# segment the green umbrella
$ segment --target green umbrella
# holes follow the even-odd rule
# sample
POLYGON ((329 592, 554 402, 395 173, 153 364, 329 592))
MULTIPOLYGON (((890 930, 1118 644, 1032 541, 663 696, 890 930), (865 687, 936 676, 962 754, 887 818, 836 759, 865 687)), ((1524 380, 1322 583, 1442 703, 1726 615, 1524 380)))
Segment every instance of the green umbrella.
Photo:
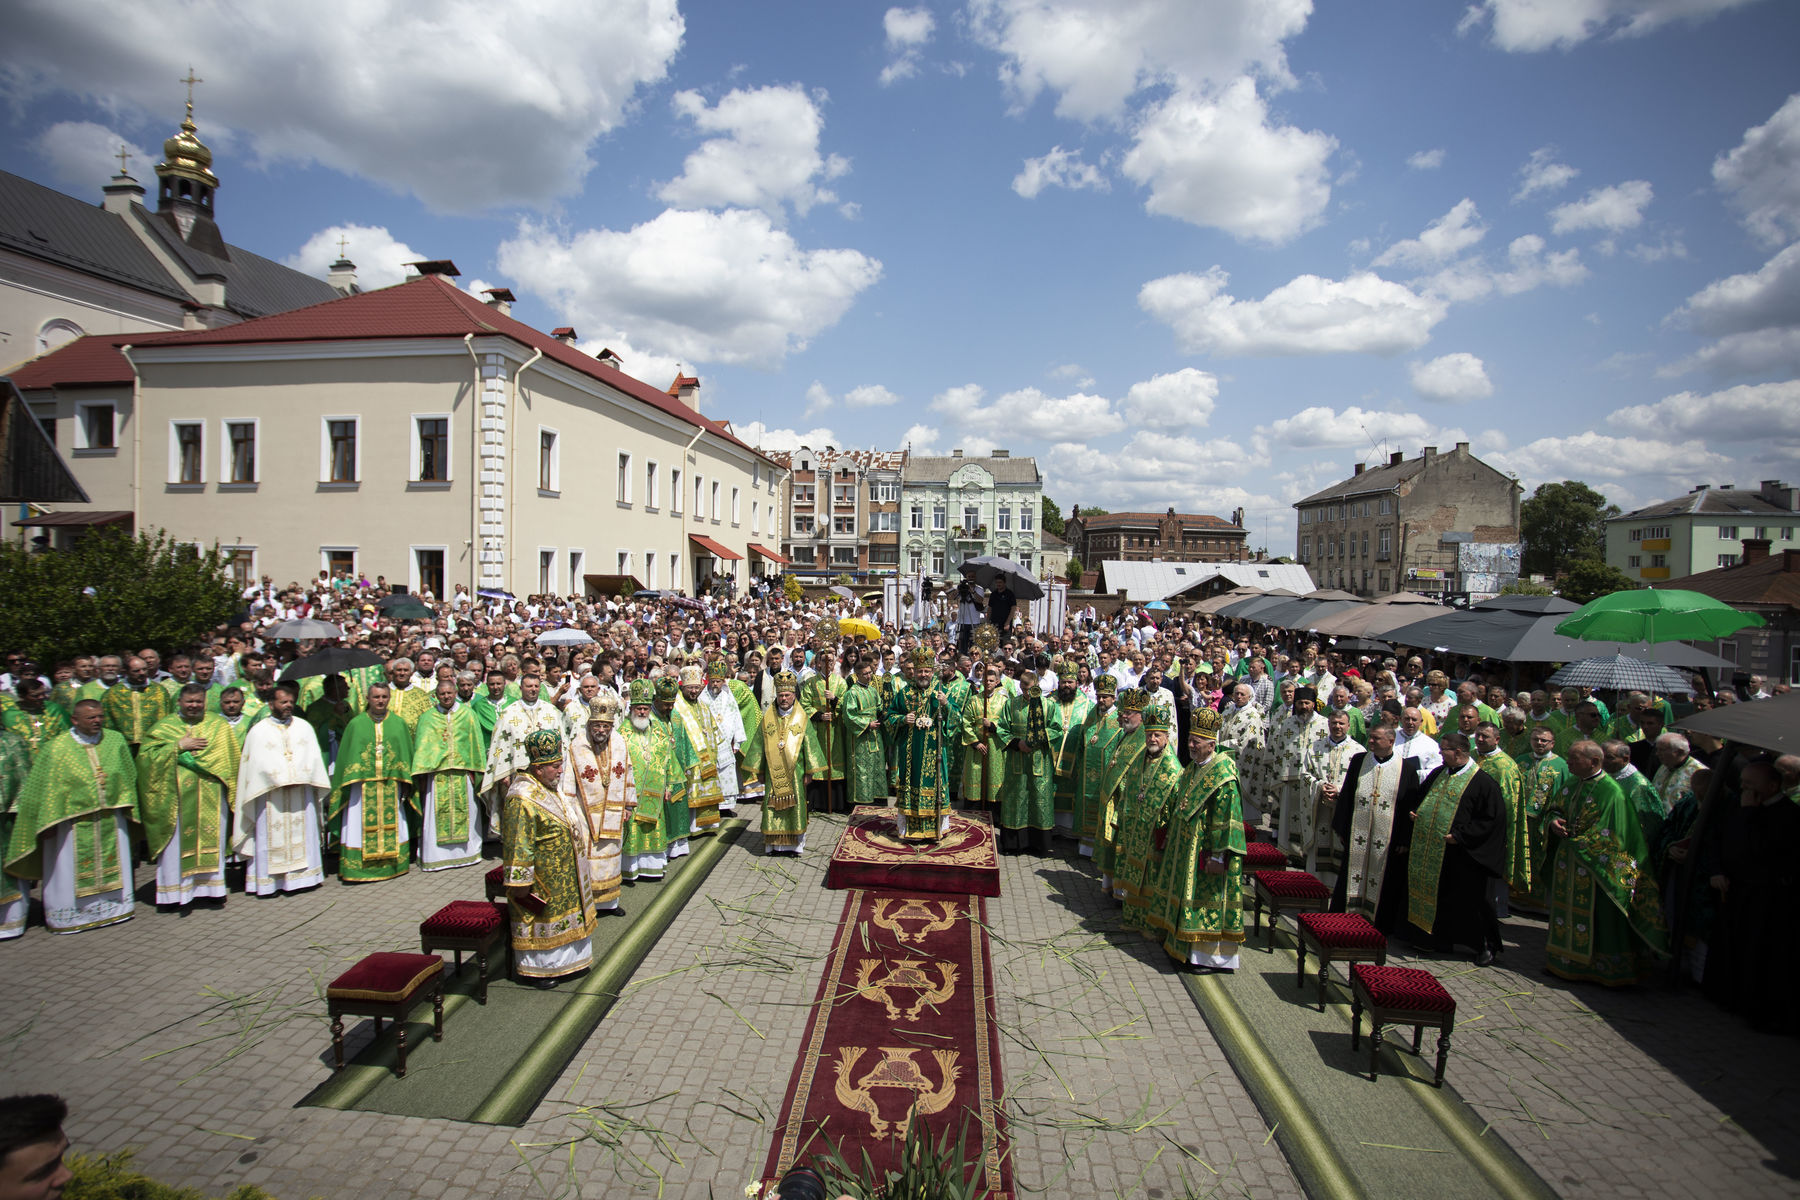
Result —
POLYGON ((409 603, 392 604, 382 610, 381 616, 396 620, 410 620, 429 619, 435 616, 432 610, 417 601, 409 603))
POLYGON ((1589 641, 1648 642, 1713 639, 1728 636, 1746 627, 1761 627, 1766 623, 1762 617, 1741 612, 1701 592, 1678 589, 1621 590, 1596 598, 1555 625, 1556 634, 1589 641))

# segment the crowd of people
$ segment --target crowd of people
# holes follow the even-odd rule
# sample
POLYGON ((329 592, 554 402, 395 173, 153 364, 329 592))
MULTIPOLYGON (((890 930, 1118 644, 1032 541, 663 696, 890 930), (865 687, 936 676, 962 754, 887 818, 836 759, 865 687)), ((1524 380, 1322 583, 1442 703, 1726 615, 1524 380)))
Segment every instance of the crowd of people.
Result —
POLYGON ((200 646, 78 657, 47 669, 12 653, 0 682, 1 937, 22 933, 36 885, 49 929, 71 933, 131 916, 133 862, 154 862, 157 905, 222 904, 236 868, 249 895, 268 897, 323 884, 328 863, 346 884, 477 865, 498 845, 520 975, 549 985, 587 968, 596 922, 742 806, 757 806, 766 853, 804 853, 810 814, 886 805, 906 842, 930 844, 961 809, 987 813, 1004 853, 1086 856, 1125 918, 1191 970, 1231 971, 1237 964, 1246 837, 1266 838, 1335 881, 1335 905, 1428 952, 1467 950, 1484 966, 1504 951, 1499 920, 1514 908, 1547 917, 1547 969, 1566 979, 1612 985, 1643 982, 1670 955, 1724 1002, 1777 1022, 1755 913, 1790 889, 1800 760, 1738 752, 1670 730, 1676 711, 1769 696, 1761 687, 1665 697, 1514 686, 1512 669, 1458 659, 1348 654, 1295 634, 1201 616, 1077 610, 1055 633, 1032 630, 1004 587, 983 598, 941 588, 940 620, 859 638, 840 631, 864 610, 852 596, 788 600, 777 587, 740 597, 577 598, 423 594, 428 618, 394 619, 385 579, 321 578, 307 586, 247 588, 245 616, 200 646), (281 636, 285 621, 331 621, 343 634, 327 643, 281 636), (337 666, 320 652, 366 652, 355 666, 337 666), (1724 800, 1699 819, 1715 778, 1724 800))

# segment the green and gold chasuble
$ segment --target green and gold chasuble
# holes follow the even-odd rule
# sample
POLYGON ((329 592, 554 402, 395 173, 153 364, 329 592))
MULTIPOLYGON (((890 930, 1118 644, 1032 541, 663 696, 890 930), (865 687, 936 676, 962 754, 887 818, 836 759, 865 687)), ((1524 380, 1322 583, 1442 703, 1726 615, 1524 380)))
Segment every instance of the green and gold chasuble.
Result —
POLYGON ((492 703, 485 693, 478 693, 467 703, 476 716, 481 732, 484 762, 491 749, 491 744, 499 714, 499 708, 492 703))
POLYGON ((1078 690, 1073 699, 1065 702, 1057 695, 1051 696, 1049 720, 1050 752, 1054 777, 1053 809, 1057 824, 1072 832, 1079 832, 1075 814, 1078 808, 1082 774, 1080 766, 1084 744, 1084 727, 1094 703, 1078 690))
POLYGON ((892 794, 896 776, 893 738, 886 725, 885 717, 891 706, 896 691, 904 689, 908 684, 901 676, 893 672, 875 674, 872 684, 878 696, 878 721, 888 778, 884 794, 892 794))
POLYGON ((807 831, 809 812, 805 800, 804 753, 809 722, 805 707, 796 702, 784 717, 773 703, 765 707, 758 718, 758 735, 754 742, 752 760, 766 786, 762 806, 762 830, 766 846, 798 846, 807 831))
POLYGON ((10 804, 10 830, 0 856, 6 874, 23 879, 42 879, 41 836, 63 822, 75 822, 76 896, 84 897, 129 887, 131 864, 118 859, 118 838, 111 814, 120 809, 130 821, 138 821, 138 770, 124 737, 115 730, 103 730, 98 744, 86 745, 69 732, 49 742, 39 753, 10 804))
POLYGON ((1151 758, 1147 751, 1136 757, 1119 790, 1120 805, 1116 831, 1113 875, 1114 895, 1125 901, 1124 921, 1127 926, 1149 931, 1154 898, 1148 888, 1156 874, 1162 855, 1153 842, 1158 824, 1166 820, 1184 769, 1173 746, 1166 746, 1161 754, 1151 758))
POLYGON ((593 935, 596 921, 595 903, 587 876, 587 814, 572 811, 577 803, 547 788, 529 772, 512 776, 502 810, 503 882, 509 887, 523 887, 544 904, 541 911, 532 913, 509 893, 508 904, 516 968, 521 976, 536 977, 564 973, 540 970, 517 952, 553 950, 593 935))
POLYGON ((1051 727, 1054 704, 1046 695, 1023 692, 1008 701, 1002 711, 998 744, 1008 746, 1000 798, 1000 828, 1051 830, 1055 827, 1054 800, 1056 783, 1051 750, 1052 739, 1061 733, 1051 727), (1021 748, 1010 749, 1015 739, 1021 748))
POLYGON ((416 728, 420 718, 425 711, 436 708, 435 692, 420 688, 411 687, 404 689, 393 689, 390 712, 399 715, 408 728, 409 734, 416 733, 416 728))
POLYGON ((1164 949, 1174 958, 1186 964, 1196 950, 1212 955, 1227 955, 1243 942, 1242 883, 1245 847, 1236 761, 1215 751, 1205 763, 1190 763, 1182 774, 1161 828, 1168 830, 1161 862, 1147 896, 1151 929, 1161 932, 1164 949), (1225 872, 1211 875, 1204 869, 1210 857, 1224 857, 1225 872))
POLYGON ((1436 919, 1440 877, 1447 844, 1445 838, 1451 832, 1463 792, 1477 772, 1472 763, 1459 772, 1440 770, 1419 806, 1412 834, 1408 868, 1409 903, 1408 918, 1413 925, 1428 933, 1433 931, 1436 919))
MULTIPOLYGON (((0 865, 7 860, 17 802, 31 771, 32 756, 21 737, 0 728, 0 865)), ((12 903, 20 899, 21 891, 13 876, 0 866, 0 906, 12 903)), ((21 914, 17 928, 22 930, 24 918, 21 914)))
POLYGON ((665 830, 665 807, 672 794, 678 797, 682 786, 682 777, 672 757, 672 747, 665 729, 652 720, 646 730, 640 732, 631 724, 628 716, 622 716, 617 728, 624 740, 631 758, 637 799, 637 805, 626 824, 622 850, 624 856, 623 879, 629 882, 644 876, 634 869, 633 857, 664 853, 669 843, 665 830))
POLYGON ((399 841, 401 822, 408 819, 403 807, 410 801, 412 743, 403 721, 391 711, 379 726, 365 713, 360 713, 345 726, 332 778, 333 788, 328 810, 328 826, 340 840, 339 877, 346 882, 380 881, 404 875, 410 867, 411 843, 399 841), (342 825, 348 801, 348 788, 361 785, 361 847, 341 845, 342 825))
POLYGON ((943 819, 951 810, 947 781, 946 744, 953 734, 954 715, 944 689, 932 683, 923 689, 910 685, 894 688, 884 722, 893 747, 895 808, 905 817, 905 841, 934 842, 943 819), (908 715, 915 719, 912 725, 907 724, 908 715))
POLYGON ((971 698, 972 689, 968 680, 960 675, 949 681, 937 680, 934 685, 946 703, 944 726, 941 732, 941 740, 945 753, 945 786, 947 790, 947 799, 959 793, 964 769, 965 749, 961 739, 962 715, 971 698))
POLYGON ((1650 778, 1629 764, 1617 774, 1612 776, 1620 786, 1637 817, 1645 844, 1654 844, 1661 827, 1668 814, 1660 794, 1653 785, 1650 778))
POLYGON ((1500 790, 1507 823, 1507 865, 1506 876, 1510 889, 1526 893, 1530 887, 1529 820, 1526 813, 1524 777, 1516 762, 1501 750, 1477 756, 1478 768, 1494 779, 1500 790))
POLYGON ((683 695, 678 695, 668 723, 672 739, 674 758, 685 779, 683 799, 667 806, 669 839, 674 840, 696 833, 713 833, 718 825, 722 791, 718 776, 716 724, 709 709, 701 702, 691 702, 683 695))
POLYGON ((959 743, 964 753, 961 784, 964 805, 998 805, 1004 796, 1005 753, 1003 749, 1006 739, 1003 727, 990 737, 983 722, 992 722, 1000 728, 1010 697, 1005 687, 983 696, 971 692, 961 711, 959 743), (989 753, 983 754, 975 747, 985 742, 989 753))
POLYGON ((882 733, 882 704, 879 691, 873 686, 854 684, 846 688, 838 706, 840 731, 847 745, 849 775, 848 796, 851 805, 879 803, 888 793, 887 761, 882 733))
POLYGON ((1640 983, 1648 979, 1651 957, 1668 955, 1668 937, 1658 886, 1634 809, 1616 780, 1602 772, 1584 781, 1571 776, 1541 814, 1550 849, 1545 875, 1550 917, 1545 967, 1553 974, 1566 979, 1615 986, 1640 983), (1567 838, 1548 833, 1549 823, 1559 815, 1567 824, 1567 838))
POLYGON ((151 684, 141 689, 133 689, 128 683, 120 682, 107 691, 102 701, 106 726, 119 732, 134 749, 142 744, 156 724, 176 710, 173 700, 163 688, 151 684))
POLYGON ((734 678, 727 681, 727 686, 731 691, 738 708, 746 738, 736 751, 739 788, 740 794, 760 779, 750 764, 752 756, 749 749, 759 741, 758 723, 761 715, 761 707, 754 691, 740 680, 734 678))
POLYGON ((1094 847, 1094 859, 1097 870, 1104 876, 1113 876, 1120 862, 1118 854, 1119 821, 1123 804, 1121 793, 1128 772, 1142 760, 1146 746, 1145 731, 1140 723, 1136 728, 1122 731, 1111 758, 1101 779, 1094 847))
POLYGON ((1540 759, 1531 754, 1519 761, 1522 777, 1525 835, 1524 846, 1527 856, 1527 887, 1511 889, 1511 899, 1522 906, 1541 911, 1546 905, 1545 890, 1548 878, 1545 827, 1540 815, 1562 789, 1569 777, 1566 760, 1553 752, 1540 759))
POLYGON ((16 705, 8 708, 0 719, 3 727, 18 736, 25 745, 29 758, 34 758, 43 745, 72 727, 69 713, 58 704, 46 701, 39 713, 31 713, 16 705))
POLYGON ((419 714, 413 733, 410 767, 417 795, 423 795, 426 776, 453 776, 440 784, 435 812, 435 829, 422 830, 421 837, 432 838, 440 845, 462 845, 470 840, 469 807, 464 777, 471 777, 468 782, 478 786, 486 768, 487 756, 483 751, 480 725, 475 713, 468 705, 458 705, 446 716, 434 703, 419 714))
POLYGON ((1081 741, 1075 806, 1072 817, 1081 845, 1093 850, 1103 803, 1102 782, 1106 777, 1123 731, 1119 725, 1116 709, 1110 708, 1103 712, 1096 705, 1091 707, 1079 731, 1081 741))
POLYGON ((84 683, 78 682, 72 678, 52 685, 49 699, 71 715, 74 705, 82 699, 92 699, 98 702, 102 700, 108 688, 97 679, 90 679, 84 683))
POLYGON ((151 857, 159 856, 179 828, 182 877, 221 871, 228 835, 224 814, 234 804, 239 760, 239 745, 228 724, 217 714, 205 714, 199 722, 189 725, 179 716, 164 717, 151 731, 139 751, 138 766, 139 811, 151 857), (177 742, 189 736, 208 739, 206 748, 187 752, 178 748, 177 742))
POLYGON ((837 781, 849 778, 850 743, 841 720, 842 697, 847 690, 846 682, 834 672, 828 677, 816 674, 809 676, 799 684, 797 700, 810 717, 804 753, 804 773, 809 782, 837 781), (819 714, 827 714, 828 720, 818 720, 819 714))

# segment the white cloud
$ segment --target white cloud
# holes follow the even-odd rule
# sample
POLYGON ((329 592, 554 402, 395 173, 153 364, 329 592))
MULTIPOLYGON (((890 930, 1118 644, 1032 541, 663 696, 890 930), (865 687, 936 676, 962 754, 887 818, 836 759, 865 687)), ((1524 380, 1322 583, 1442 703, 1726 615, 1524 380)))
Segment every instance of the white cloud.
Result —
POLYGON ((652 352, 698 361, 774 366, 837 322, 860 294, 881 278, 882 263, 852 249, 804 250, 763 212, 734 209, 719 213, 671 210, 627 231, 592 229, 566 234, 527 222, 498 248, 499 269, 548 301, 578 327, 621 331, 652 352))
POLYGON ((1665 377, 1676 376, 1699 370, 1720 378, 1727 378, 1773 374, 1800 374, 1800 327, 1765 329, 1727 335, 1685 358, 1658 370, 1657 375, 1665 377))
POLYGON ((1572 249, 1544 254, 1546 242, 1536 234, 1518 237, 1508 246, 1508 270, 1496 272, 1492 278, 1496 287, 1503 295, 1515 295, 1544 285, 1568 287, 1587 279, 1589 271, 1580 261, 1578 250, 1572 249))
POLYGON ((1556 147, 1546 146, 1533 151, 1526 163, 1519 169, 1520 183, 1513 196, 1515 203, 1538 193, 1560 190, 1580 174, 1578 169, 1558 161, 1556 147))
POLYGON ((1668 396, 1653 404, 1626 407, 1612 413, 1609 423, 1660 441, 1691 444, 1699 440, 1734 442, 1761 442, 1767 440, 1790 443, 1800 441, 1800 379, 1739 386, 1703 395, 1686 391, 1668 396))
POLYGON ((827 428, 818 427, 802 432, 791 428, 769 429, 759 420, 742 425, 734 424, 733 429, 739 439, 751 446, 762 450, 791 453, 804 446, 816 449, 829 445, 834 446, 842 445, 834 432, 827 428))
POLYGON ((931 38, 935 29, 935 20, 930 10, 922 7, 909 9, 892 7, 885 12, 883 23, 887 50, 892 58, 879 75, 879 82, 884 86, 915 75, 918 69, 920 54, 931 38))
POLYGON ((1629 256, 1647 264, 1659 262, 1668 259, 1686 259, 1690 254, 1681 238, 1665 234, 1655 243, 1638 243, 1629 248, 1626 252, 1629 256))
POLYGON ((122 145, 131 156, 127 170, 140 181, 149 180, 154 191, 153 169, 158 157, 109 127, 86 121, 63 121, 51 125, 34 140, 33 148, 46 162, 54 178, 76 196, 98 200, 101 189, 120 170, 119 153, 122 145))
MULTIPOLYGON (((902 398, 882 385, 862 385, 851 389, 842 396, 841 401, 846 408, 861 409, 890 406, 900 402, 902 398)), ((838 398, 833 396, 821 382, 815 380, 807 389, 806 396, 808 402, 806 413, 809 417, 838 403, 838 398)))
MULTIPOLYGON (((620 359, 622 373, 665 390, 681 374, 692 374, 689 364, 674 356, 655 354, 637 348, 623 334, 613 331, 612 335, 604 337, 583 336, 576 347, 583 352, 596 357, 604 351, 609 351, 620 359)), ((719 398, 715 395, 707 392, 703 385, 706 403, 710 406, 719 398)), ((584 332, 577 326, 578 333, 584 332)))
POLYGON ((1602 229, 1615 233, 1637 227, 1643 221, 1643 210, 1653 199, 1653 188, 1647 180, 1632 180, 1616 185, 1592 190, 1584 198, 1553 208, 1549 214, 1552 232, 1560 235, 1587 229, 1602 229))
POLYGON ((896 444, 903 449, 909 449, 911 453, 929 457, 941 454, 938 444, 941 434, 939 429, 920 423, 916 423, 906 428, 896 444))
POLYGON ((703 132, 720 135, 706 140, 686 158, 682 175, 662 186, 657 195, 666 202, 684 208, 758 208, 780 221, 786 204, 802 215, 817 203, 835 203, 838 196, 815 181, 835 179, 848 171, 849 161, 837 155, 822 157, 818 145, 824 124, 819 99, 796 85, 731 91, 710 108, 697 91, 679 91, 672 99, 673 108, 703 132))
POLYGON ((1035 198, 1045 187, 1060 187, 1072 190, 1109 190, 1110 185, 1097 167, 1083 160, 1079 152, 1065 150, 1059 145, 1041 157, 1028 159, 1012 182, 1012 189, 1020 196, 1027 199, 1035 198))
POLYGON ((1219 379, 1210 373, 1190 367, 1135 383, 1128 391, 1123 404, 1124 415, 1130 425, 1154 429, 1171 430, 1205 426, 1209 423, 1219 391, 1219 379))
POLYGON ((1429 399, 1453 403, 1462 403, 1491 396, 1494 389, 1481 358, 1468 352, 1455 352, 1428 361, 1409 364, 1409 375, 1413 387, 1418 394, 1429 399))
POLYGON ((1661 493, 1669 480, 1703 479, 1729 470, 1736 461, 1691 443, 1677 444, 1632 437, 1617 437, 1590 431, 1569 436, 1540 438, 1515 449, 1483 454, 1488 465, 1517 476, 1528 492, 1544 481, 1578 478, 1597 483, 1602 480, 1635 483, 1647 477, 1661 477, 1666 483, 1651 490, 1661 493))
POLYGON ((1134 130, 1135 142, 1119 164, 1125 176, 1150 190, 1145 210, 1198 225, 1219 228, 1237 237, 1281 245, 1318 224, 1332 195, 1326 163, 1338 144, 1329 134, 1270 123, 1268 110, 1251 79, 1245 75, 1210 96, 1180 88, 1147 111, 1134 130))
POLYGON ((977 41, 1002 55, 1000 77, 1018 108, 1026 108, 1046 89, 1056 95, 1057 115, 1082 122, 1122 119, 1129 100, 1141 90, 1174 81, 1201 88, 1220 86, 1248 72, 1278 87, 1291 82, 1282 42, 1304 30, 1313 0, 1217 0, 1203 5, 1187 0, 969 0, 970 31, 977 41))
POLYGON ((1444 161, 1446 152, 1442 147, 1415 152, 1406 159, 1408 167, 1415 170, 1435 170, 1441 167, 1444 161))
POLYGON ((1057 365, 1048 372, 1050 378, 1071 381, 1075 388, 1083 390, 1093 387, 1095 383, 1093 376, 1081 365, 1073 363, 1057 365))
POLYGON ((80 97, 137 124, 170 133, 180 112, 174 81, 197 63, 206 77, 195 97, 201 136, 216 149, 243 141, 257 160, 316 163, 415 195, 438 210, 475 211, 508 205, 543 205, 579 190, 594 161, 590 151, 597 139, 626 121, 639 88, 664 78, 685 33, 676 0, 622 0, 573 15, 565 6, 545 5, 509 9, 503 21, 482 5, 371 4, 360 0, 314 0, 305 4, 219 4, 193 0, 147 5, 116 0, 32 0, 7 7, 7 90, 14 101, 58 93, 80 97))
POLYGON ((805 395, 807 402, 804 416, 811 417, 824 410, 829 408, 835 403, 835 399, 820 381, 814 380, 807 389, 805 395))
POLYGON ((1743 211, 1746 228, 1767 244, 1778 244, 1800 234, 1800 92, 1790 96, 1766 123, 1748 129, 1739 145, 1716 159, 1712 169, 1715 182, 1725 191, 1733 204, 1743 211))
POLYGON ((1800 242, 1777 253, 1755 272, 1735 275, 1713 282, 1691 296, 1669 319, 1683 323, 1704 334, 1718 336, 1781 326, 1800 326, 1800 242))
POLYGON ((1458 430, 1442 430, 1420 414, 1366 409, 1352 406, 1340 412, 1326 406, 1312 406, 1257 428, 1258 434, 1288 447, 1301 449, 1357 447, 1369 447, 1382 442, 1447 445, 1466 438, 1458 430))
POLYGON ((982 405, 983 391, 971 384, 942 393, 930 406, 966 430, 995 439, 1017 438, 1090 440, 1121 431, 1126 425, 1105 397, 1079 392, 1060 397, 1050 396, 1035 388, 1026 388, 1002 394, 990 404, 982 405))
POLYGON ((1349 353, 1395 354, 1421 347, 1448 311, 1445 301, 1363 271, 1338 282, 1307 273, 1273 290, 1263 300, 1240 300, 1223 292, 1229 276, 1216 265, 1203 275, 1184 273, 1151 280, 1139 291, 1140 308, 1173 328, 1179 345, 1187 352, 1250 356, 1349 353))
POLYGON ((1442 217, 1428 226, 1418 238, 1403 240, 1392 245, 1373 261, 1374 266, 1398 265, 1424 267, 1452 259, 1482 240, 1489 228, 1480 222, 1480 216, 1472 199, 1464 198, 1442 217))
POLYGON ((282 261, 292 268, 323 279, 329 272, 330 264, 340 257, 340 237, 344 242, 342 254, 356 264, 358 285, 365 291, 401 283, 406 275, 405 265, 430 258, 393 237, 386 227, 345 223, 327 227, 311 235, 297 251, 282 261))
POLYGON ((1476 0, 1465 12, 1458 26, 1459 33, 1467 33, 1492 21, 1492 44, 1510 52, 1535 52, 1554 48, 1567 50, 1593 37, 1641 37, 1679 19, 1695 24, 1721 12, 1755 2, 1751 0, 1476 0))

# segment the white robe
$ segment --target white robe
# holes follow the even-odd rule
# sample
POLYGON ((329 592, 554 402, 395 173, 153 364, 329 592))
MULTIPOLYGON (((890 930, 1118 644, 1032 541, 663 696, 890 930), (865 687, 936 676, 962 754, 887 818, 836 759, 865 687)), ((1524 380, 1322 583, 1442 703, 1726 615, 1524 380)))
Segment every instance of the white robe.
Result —
MULTIPOLYGON (((230 844, 221 845, 220 865, 217 870, 184 874, 182 862, 182 830, 180 809, 176 805, 172 835, 157 859, 155 886, 155 903, 159 905, 186 905, 198 898, 224 898, 229 894, 223 870, 230 851, 230 844)), ((221 792, 218 800, 222 835, 231 828, 231 807, 228 797, 221 792)))
POLYGON ((54 933, 74 933, 129 919, 133 915, 135 904, 130 837, 124 812, 116 809, 109 812, 118 845, 117 851, 122 873, 121 887, 87 896, 76 896, 77 863, 76 858, 75 821, 63 821, 45 833, 41 839, 44 866, 43 897, 47 927, 54 933))
POLYGON ((709 685, 701 694, 701 698, 714 717, 715 741, 718 774, 722 798, 719 811, 728 814, 735 811, 735 801, 740 792, 736 763, 736 751, 747 739, 741 711, 738 706, 735 695, 728 686, 715 695, 709 685))
POLYGON ((294 717, 284 724, 271 716, 254 724, 245 736, 236 797, 234 850, 247 859, 245 891, 260 896, 301 890, 323 884, 321 801, 332 788, 312 727, 294 717))
POLYGON ((419 860, 423 871, 437 871, 475 865, 482 861, 482 836, 481 813, 475 793, 474 776, 466 771, 445 771, 423 776, 421 834, 419 860), (467 806, 467 838, 459 843, 440 843, 437 838, 437 807, 440 802, 461 803, 467 806))

